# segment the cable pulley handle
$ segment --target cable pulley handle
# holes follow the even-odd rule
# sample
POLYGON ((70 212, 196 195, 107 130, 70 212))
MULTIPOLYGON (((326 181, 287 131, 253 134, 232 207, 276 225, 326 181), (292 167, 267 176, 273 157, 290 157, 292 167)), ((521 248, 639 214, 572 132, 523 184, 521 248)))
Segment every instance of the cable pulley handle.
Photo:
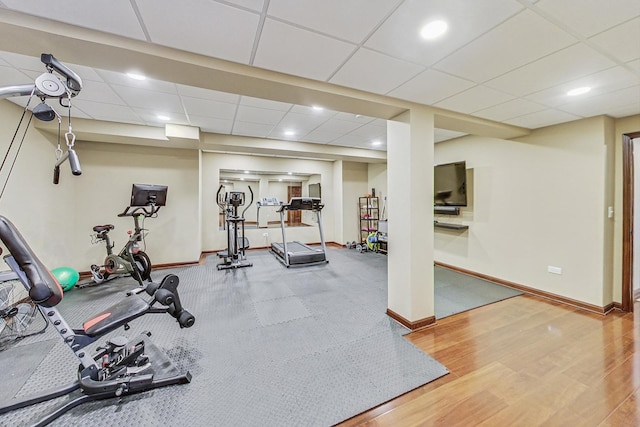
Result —
POLYGON ((249 207, 253 204, 254 196, 253 192, 249 184, 248 187, 248 188, 251 195, 251 199, 250 202, 245 208, 242 213, 242 217, 244 217, 245 212, 247 211, 249 207))
POLYGON ((71 126, 69 131, 65 133, 65 137, 66 143, 69 148, 71 148, 74 146, 76 138, 76 135, 72 132, 71 128, 71 126))

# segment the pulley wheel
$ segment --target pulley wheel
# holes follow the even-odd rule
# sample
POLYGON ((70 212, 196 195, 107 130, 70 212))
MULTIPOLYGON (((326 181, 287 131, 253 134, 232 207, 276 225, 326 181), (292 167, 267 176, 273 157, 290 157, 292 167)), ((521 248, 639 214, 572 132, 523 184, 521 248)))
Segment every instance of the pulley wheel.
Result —
POLYGON ((35 84, 36 88, 45 95, 53 97, 59 97, 66 93, 66 88, 60 79, 51 73, 44 73, 37 78, 36 77, 35 84))

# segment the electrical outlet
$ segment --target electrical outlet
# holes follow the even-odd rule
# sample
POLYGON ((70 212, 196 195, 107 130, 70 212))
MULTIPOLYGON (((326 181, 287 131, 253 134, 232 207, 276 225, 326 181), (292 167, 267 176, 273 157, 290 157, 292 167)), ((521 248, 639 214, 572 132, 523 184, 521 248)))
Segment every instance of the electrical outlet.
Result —
POLYGON ((560 267, 552 266, 548 266, 548 271, 549 273, 561 275, 562 273, 562 268, 560 267))

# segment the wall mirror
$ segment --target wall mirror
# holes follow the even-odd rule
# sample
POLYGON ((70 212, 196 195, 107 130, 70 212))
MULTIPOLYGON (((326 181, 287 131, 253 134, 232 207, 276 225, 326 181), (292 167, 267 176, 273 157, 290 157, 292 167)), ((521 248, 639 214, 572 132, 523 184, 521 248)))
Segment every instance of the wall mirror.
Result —
MULTIPOLYGON (((280 215, 278 211, 281 203, 287 203, 291 197, 322 197, 321 174, 303 173, 292 171, 267 171, 220 169, 219 181, 222 188, 219 194, 220 202, 224 202, 225 195, 235 192, 244 193, 245 204, 237 209, 241 215, 244 210, 245 229, 280 228, 280 215), (251 201, 251 192, 253 192, 253 203, 249 205, 251 201)), ((302 227, 317 226, 317 217, 315 213, 306 211, 285 212, 284 220, 287 227, 302 227)), ((218 221, 220 231, 225 229, 226 225, 224 211, 219 208, 218 221)))

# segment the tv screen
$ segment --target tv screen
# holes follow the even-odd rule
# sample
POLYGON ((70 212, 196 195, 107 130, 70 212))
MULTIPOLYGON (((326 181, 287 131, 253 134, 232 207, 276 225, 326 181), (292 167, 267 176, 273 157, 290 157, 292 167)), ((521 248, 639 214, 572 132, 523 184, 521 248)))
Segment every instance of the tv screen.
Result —
POLYGON ((321 187, 320 183, 315 183, 317 184, 309 184, 309 197, 312 197, 321 198, 321 187))
POLYGON ((466 161, 437 165, 434 168, 434 206, 467 206, 466 183, 466 161))
POLYGON ((164 185, 138 184, 133 184, 132 188, 131 201, 130 206, 134 207, 139 206, 145 206, 154 205, 159 207, 161 206, 165 206, 166 202, 167 192, 168 187, 164 185))

